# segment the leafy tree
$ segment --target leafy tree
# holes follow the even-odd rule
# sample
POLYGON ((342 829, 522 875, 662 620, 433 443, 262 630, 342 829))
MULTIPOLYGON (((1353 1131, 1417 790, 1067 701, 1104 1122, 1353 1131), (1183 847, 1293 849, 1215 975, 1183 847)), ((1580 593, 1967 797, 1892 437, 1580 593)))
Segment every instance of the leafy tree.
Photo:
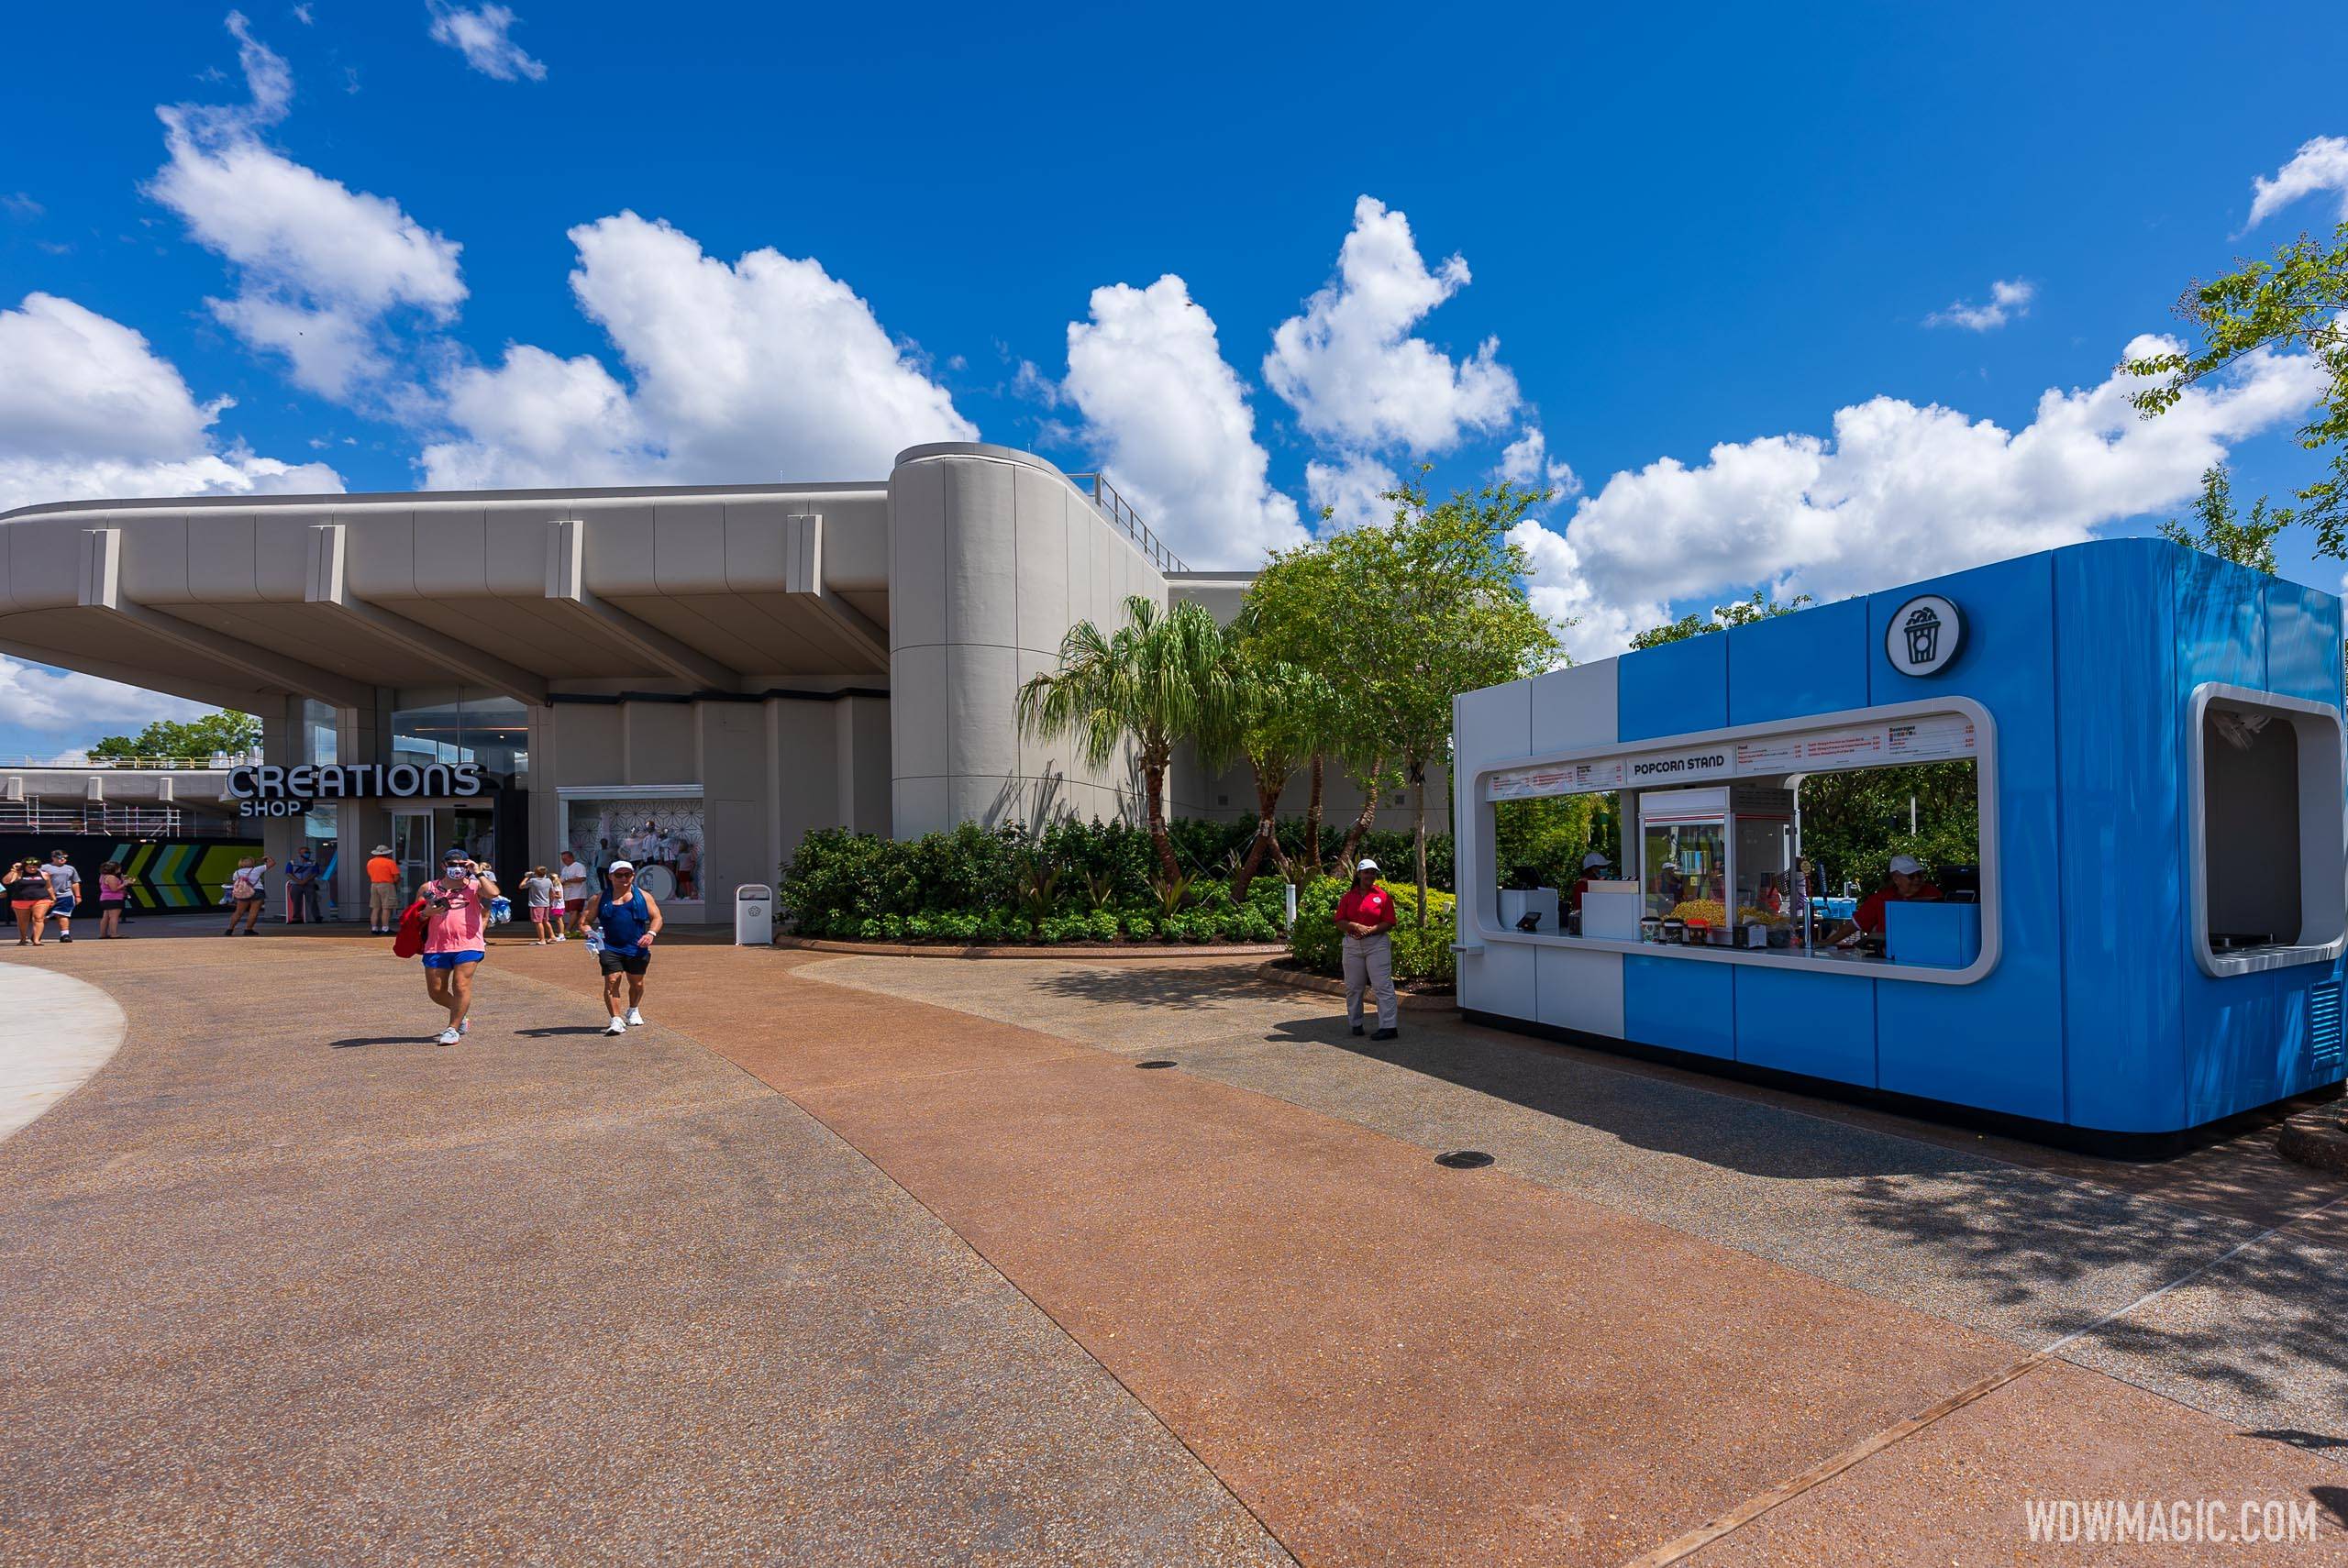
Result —
POLYGON ((1766 599, 1759 589, 1749 599, 1712 608, 1709 619, 1692 612, 1672 622, 1639 633, 1631 639, 1632 649, 1645 649, 1688 639, 1700 635, 1755 623, 1768 618, 1789 614, 1813 602, 1811 595, 1800 593, 1787 604, 1766 599))
MULTIPOLYGON (((1412 786, 1414 878, 1421 889, 1415 923, 1426 922, 1426 768, 1448 756, 1453 699, 1462 692, 1516 679, 1547 668, 1559 650, 1554 628, 1528 604, 1522 583, 1532 563, 1509 533, 1550 492, 1505 482, 1433 502, 1424 485, 1422 474, 1383 495, 1393 506, 1392 524, 1342 532, 1275 558, 1264 576, 1273 579, 1288 640, 1336 694, 1341 752, 1365 787, 1366 802, 1397 772, 1412 786)), ((1367 828, 1372 805, 1367 803, 1346 853, 1367 828)))
POLYGON ((1891 855, 1909 852, 1937 871, 1956 864, 1978 864, 1980 856, 1976 765, 1964 761, 1824 772, 1805 777, 1799 790, 1802 854, 1823 871, 1829 889, 1847 879, 1870 888, 1882 884, 1891 855), (1911 833, 1911 801, 1915 826, 1911 833))
POLYGON ((1338 679, 1346 653, 1330 629, 1346 623, 1345 597, 1334 556, 1314 545, 1274 555, 1251 585, 1232 630, 1246 642, 1251 658, 1266 664, 1285 664, 1314 679, 1309 704, 1301 701, 1293 714, 1307 760, 1308 795, 1297 880, 1307 879, 1320 870, 1324 848, 1322 831, 1325 777, 1330 762, 1362 782, 1363 806, 1345 842, 1347 856, 1374 816, 1379 781, 1388 776, 1381 741, 1355 715, 1353 688, 1338 679))
POLYGON ((1619 824, 1609 822, 1615 809, 1610 799, 1597 794, 1575 794, 1500 801, 1495 808, 1494 850, 1497 870, 1503 878, 1512 878, 1521 871, 1532 874, 1534 886, 1567 887, 1578 877, 1581 859, 1593 846, 1605 851, 1604 832, 1611 824, 1619 843, 1619 824))
POLYGON ((2278 568, 2272 540, 2289 524, 2288 513, 2268 513, 2265 497, 2254 502, 2247 521, 2238 521, 2231 499, 2230 473, 2222 462, 2204 470, 2202 492, 2192 511, 2201 528, 2198 538, 2189 527, 2172 518, 2158 528, 2160 536, 2186 547, 2201 549, 2232 563, 2273 576, 2278 568))
POLYGON ((215 756, 245 754, 257 750, 262 743, 262 724, 259 717, 224 709, 188 722, 154 720, 134 736, 111 735, 101 739, 88 749, 92 758, 121 759, 162 758, 207 761, 215 756))
POLYGON ((1130 743, 1144 778, 1147 827, 1168 882, 1182 878, 1165 823, 1165 783, 1173 751, 1181 742, 1233 733, 1235 699, 1222 630, 1204 608, 1190 601, 1163 611, 1151 600, 1135 594, 1124 602, 1128 624, 1108 635, 1088 620, 1069 629, 1061 643, 1057 671, 1037 674, 1019 690, 1016 720, 1024 734, 1045 739, 1073 738, 1089 767, 1104 767, 1130 743))
POLYGON ((2232 272, 2187 289, 2176 312, 2200 333, 2200 348, 2191 352, 2163 352, 2123 361, 2124 371, 2155 380, 2131 400, 2146 415, 2158 415, 2176 406, 2187 388, 2261 350, 2304 348, 2329 375, 2329 387, 2298 436, 2310 452, 2333 447, 2329 476, 2296 492, 2301 506, 2271 514, 2276 528, 2301 520, 2315 529, 2319 554, 2348 560, 2348 222, 2342 223, 2328 247, 2305 235, 2276 251, 2273 261, 2243 261, 2232 272))
POLYGON ((1285 875, 1289 864, 1277 834, 1278 806, 1290 779, 1311 754, 1333 697, 1323 679, 1293 664, 1265 658, 1260 642, 1246 636, 1248 618, 1244 613, 1224 637, 1228 673, 1234 690, 1229 734, 1202 737, 1202 752, 1210 767, 1220 770, 1235 753, 1249 766, 1257 806, 1257 828, 1231 885, 1234 902, 1244 902, 1267 854, 1285 875))

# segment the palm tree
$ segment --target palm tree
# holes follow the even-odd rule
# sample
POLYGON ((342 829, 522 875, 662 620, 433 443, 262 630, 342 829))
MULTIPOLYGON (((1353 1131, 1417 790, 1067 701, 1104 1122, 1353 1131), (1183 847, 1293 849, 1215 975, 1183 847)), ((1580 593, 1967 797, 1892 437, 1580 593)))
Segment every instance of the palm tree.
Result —
POLYGON ((1165 818, 1165 784, 1174 748, 1185 740, 1230 734, 1236 698, 1221 629, 1204 608, 1187 601, 1167 610, 1137 594, 1124 601, 1128 625, 1108 635, 1088 620, 1069 629, 1060 645, 1058 670, 1036 676, 1020 688, 1015 715, 1022 733, 1037 739, 1074 739, 1087 767, 1108 767, 1128 743, 1144 777, 1147 827, 1168 883, 1180 878, 1165 818))

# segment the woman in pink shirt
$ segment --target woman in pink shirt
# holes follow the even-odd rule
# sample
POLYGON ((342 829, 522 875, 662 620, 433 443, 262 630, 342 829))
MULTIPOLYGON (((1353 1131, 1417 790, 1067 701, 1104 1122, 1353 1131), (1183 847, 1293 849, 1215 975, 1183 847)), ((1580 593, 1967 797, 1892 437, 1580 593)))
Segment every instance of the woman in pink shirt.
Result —
POLYGON ((460 849, 451 849, 444 858, 442 876, 420 890, 426 905, 426 934, 421 955, 428 996, 448 1012, 449 1023, 437 1041, 442 1047, 457 1044, 468 1029, 474 968, 485 956, 485 902, 499 895, 494 877, 460 849))

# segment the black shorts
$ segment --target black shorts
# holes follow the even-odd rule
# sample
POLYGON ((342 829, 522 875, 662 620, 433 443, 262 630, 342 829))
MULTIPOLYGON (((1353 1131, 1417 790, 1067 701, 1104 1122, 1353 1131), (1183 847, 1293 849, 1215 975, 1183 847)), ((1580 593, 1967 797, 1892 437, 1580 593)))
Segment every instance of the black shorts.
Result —
POLYGON ((621 973, 640 977, 646 974, 652 953, 645 949, 618 950, 606 947, 597 955, 600 971, 606 976, 621 973))

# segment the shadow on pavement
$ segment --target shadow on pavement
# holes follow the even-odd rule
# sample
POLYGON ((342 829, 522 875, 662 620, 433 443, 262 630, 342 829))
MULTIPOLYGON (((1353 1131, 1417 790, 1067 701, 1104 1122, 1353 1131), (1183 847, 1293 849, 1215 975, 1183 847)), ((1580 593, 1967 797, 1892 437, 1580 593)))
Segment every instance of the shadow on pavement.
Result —
POLYGON ((1275 1039, 1327 1045, 1508 1101, 1558 1120, 1605 1132, 1633 1145, 1764 1177, 1791 1179, 1957 1174, 1981 1168, 1984 1162, 1971 1155, 1676 1082, 1589 1063, 1535 1046, 1491 1042, 1461 1032, 1457 1026, 1404 1014, 1400 1038, 1385 1043, 1351 1035, 1342 1016, 1297 1021, 1279 1025, 1275 1039))
MULTIPOLYGON (((1279 999, 1256 974, 1254 963, 1242 965, 1157 966, 1144 967, 1126 964, 1072 969, 1039 979, 1035 988, 1047 995, 1097 1004, 1193 1010, 1232 1001, 1265 1002, 1279 999)), ((1301 1008, 1326 999, 1297 997, 1301 1008)))
POLYGON ((346 1049, 382 1045, 433 1045, 437 1031, 420 1034, 412 1033, 396 1036, 356 1037, 337 1040, 329 1043, 330 1048, 346 1049))

